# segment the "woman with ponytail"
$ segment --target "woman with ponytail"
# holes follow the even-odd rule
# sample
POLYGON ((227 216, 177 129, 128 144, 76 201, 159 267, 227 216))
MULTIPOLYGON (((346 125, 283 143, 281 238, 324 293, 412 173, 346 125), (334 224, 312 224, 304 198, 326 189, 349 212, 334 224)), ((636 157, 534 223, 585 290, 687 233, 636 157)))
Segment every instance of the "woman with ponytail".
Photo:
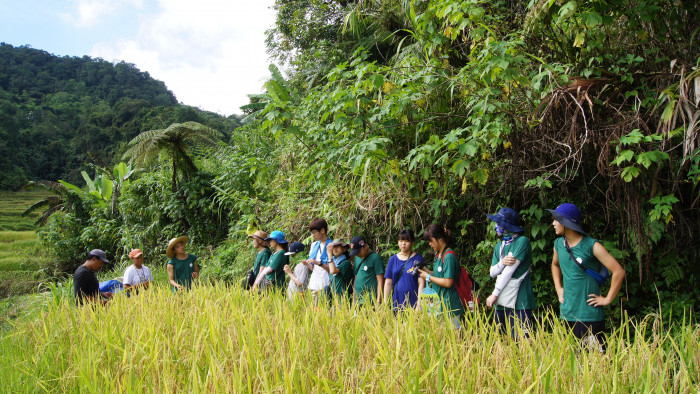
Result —
POLYGON ((449 247, 451 244, 451 232, 442 226, 435 224, 430 224, 423 234, 424 240, 428 241, 430 246, 436 253, 432 272, 426 268, 419 269, 420 275, 426 282, 438 295, 441 304, 437 313, 447 312, 451 314, 451 319, 456 329, 461 326, 460 321, 464 314, 465 310, 456 288, 456 283, 460 273, 460 266, 456 253, 449 247))

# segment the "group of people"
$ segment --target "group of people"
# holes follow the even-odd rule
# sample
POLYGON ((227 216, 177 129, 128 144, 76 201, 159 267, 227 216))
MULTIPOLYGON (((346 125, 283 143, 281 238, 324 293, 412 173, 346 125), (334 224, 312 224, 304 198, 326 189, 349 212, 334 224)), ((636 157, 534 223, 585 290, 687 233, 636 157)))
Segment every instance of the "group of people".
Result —
MULTIPOLYGON (((95 249, 89 252, 85 262, 77 268, 73 276, 74 295, 78 306, 90 302, 105 305, 113 296, 112 291, 100 291, 100 285, 96 274, 102 267, 104 263, 109 263, 105 252, 99 249, 95 249)), ((188 240, 186 236, 171 239, 166 250, 168 258, 167 269, 170 283, 174 291, 191 287, 192 280, 199 277, 199 268, 196 255, 186 253, 185 246, 188 240)), ((139 249, 132 249, 128 255, 133 264, 127 267, 122 278, 122 286, 127 295, 138 294, 140 290, 147 290, 153 280, 153 276, 149 268, 143 264, 143 252, 139 249)))
MULTIPOLYGON (((287 292, 288 298, 309 297, 316 302, 321 299, 346 298, 360 305, 391 303, 395 311, 410 308, 421 309, 420 296, 431 290, 438 298, 438 313, 447 312, 456 328, 460 326, 460 322, 468 308, 458 294, 456 283, 460 274, 460 262, 452 247, 451 231, 437 224, 430 224, 422 235, 435 253, 431 271, 427 267, 425 258, 412 249, 416 238, 411 230, 403 230, 398 235, 398 253, 390 257, 385 269, 384 261, 378 253, 371 249, 365 238, 359 234, 347 242, 342 239, 332 240, 328 235, 328 225, 324 219, 313 219, 308 228, 314 239, 307 258, 299 261, 292 271, 288 258, 301 252, 306 248, 299 242, 287 242, 284 232, 274 231, 270 234, 260 230, 251 235, 257 254, 252 271, 254 279, 251 291, 281 289, 285 284, 285 275, 289 277, 287 292)), ((551 267, 552 277, 561 307, 560 316, 578 338, 582 338, 592 335, 603 345, 604 319, 604 306, 611 304, 619 292, 625 275, 624 269, 598 241, 587 235, 580 225, 581 212, 574 204, 566 203, 550 211, 553 218, 552 224, 558 237, 554 244, 551 267), (610 288, 606 296, 601 295, 600 287, 609 277, 612 273, 610 288)), ((494 224, 494 229, 499 239, 495 246, 491 261, 490 276, 496 279, 493 290, 484 303, 490 308, 494 308, 494 316, 500 330, 515 337, 519 329, 526 337, 533 320, 533 311, 536 305, 531 272, 533 261, 530 241, 524 234, 519 214, 511 208, 502 208, 495 215, 486 215, 494 224)))
MULTIPOLYGON (((459 328, 467 307, 456 290, 461 270, 458 256, 452 248, 452 236, 449 230, 437 224, 430 224, 422 236, 434 252, 431 271, 422 255, 414 251, 415 235, 411 230, 402 230, 398 235, 399 252, 390 257, 385 267, 384 261, 361 234, 348 241, 329 238, 327 221, 319 218, 311 221, 309 230, 314 240, 309 247, 308 257, 299 261, 292 270, 290 259, 307 249, 302 242, 289 242, 282 231, 265 232, 259 229, 249 236, 257 253, 250 274, 250 291, 255 292, 282 290, 286 283, 289 300, 303 298, 316 303, 334 299, 350 301, 361 306, 391 304, 395 311, 411 308, 422 309, 422 295, 436 295, 430 312, 436 314, 447 313, 454 326, 459 328)), ((573 204, 565 203, 550 211, 553 218, 552 224, 556 234, 551 265, 552 278, 560 304, 560 317, 578 338, 595 338, 602 348, 604 341, 604 306, 611 304, 619 293, 626 271, 600 242, 588 235, 581 226, 581 211, 573 204), (601 295, 600 286, 609 278, 611 283, 607 295, 601 295)), ((495 215, 486 215, 494 224, 494 229, 499 239, 494 247, 489 275, 496 280, 493 290, 485 302, 487 307, 494 308, 494 316, 500 330, 514 337, 521 331, 526 337, 533 321, 533 314, 536 304, 533 288, 531 242, 524 234, 519 214, 511 208, 502 208, 495 215)), ((167 264, 169 280, 174 290, 190 287, 192 279, 198 277, 197 257, 185 252, 186 236, 170 240, 166 253, 170 259, 167 264)), ((95 273, 107 259, 102 250, 92 250, 83 265, 75 271, 74 282, 77 303, 90 298, 106 303, 111 295, 98 293, 95 273)), ((144 265, 141 250, 135 249, 129 255, 133 262, 124 274, 124 287, 127 292, 137 292, 142 288, 146 289, 153 277, 144 265)))

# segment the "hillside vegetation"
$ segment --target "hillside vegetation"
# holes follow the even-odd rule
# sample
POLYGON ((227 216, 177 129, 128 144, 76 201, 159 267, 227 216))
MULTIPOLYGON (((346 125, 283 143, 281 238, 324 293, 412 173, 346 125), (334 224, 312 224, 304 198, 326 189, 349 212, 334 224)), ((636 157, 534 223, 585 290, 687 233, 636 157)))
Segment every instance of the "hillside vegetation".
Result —
POLYGON ((116 163, 126 143, 142 131, 166 127, 174 122, 197 121, 212 127, 227 135, 240 124, 236 116, 225 118, 217 114, 178 104, 175 97, 162 81, 155 80, 148 74, 125 62, 114 63, 88 57, 59 57, 40 50, 0 43, 0 174, 0 190, 15 189, 25 184, 28 180, 65 180, 76 182, 81 179, 80 172, 93 157, 108 164, 116 163))
MULTIPOLYGON (((529 4, 513 1, 336 1, 276 1, 277 20, 268 37, 268 50, 290 70, 285 76, 274 65, 264 94, 253 95, 245 108, 249 123, 222 138, 203 125, 181 121, 155 127, 133 139, 130 147, 109 146, 137 168, 117 199, 100 194, 95 179, 108 177, 116 167, 104 166, 75 183, 87 189, 67 191, 66 204, 39 233, 54 255, 52 271, 72 272, 90 248, 104 248, 117 264, 129 261, 125 254, 133 247, 144 249, 148 261, 166 262, 162 254, 170 237, 189 234, 188 250, 198 255, 214 250, 204 269, 212 277, 237 282, 253 262, 247 235, 252 229, 284 230, 290 240, 310 241, 307 225, 314 216, 327 218, 334 238, 363 234, 386 260, 396 249, 396 234, 407 226, 419 233, 433 221, 453 230, 461 263, 482 283, 482 296, 493 288, 488 269, 496 237, 487 215, 506 205, 519 211, 533 247, 533 281, 540 314, 558 308, 550 268, 554 238, 548 209, 569 201, 582 208, 582 227, 605 246, 626 269, 626 282, 608 314, 615 321, 626 313, 641 318, 660 309, 666 323, 700 303, 700 236, 699 45, 695 45, 700 27, 695 1, 536 1, 529 4), (207 144, 182 143, 189 136, 207 144)), ((417 251, 429 255, 426 243, 416 243, 417 251)))

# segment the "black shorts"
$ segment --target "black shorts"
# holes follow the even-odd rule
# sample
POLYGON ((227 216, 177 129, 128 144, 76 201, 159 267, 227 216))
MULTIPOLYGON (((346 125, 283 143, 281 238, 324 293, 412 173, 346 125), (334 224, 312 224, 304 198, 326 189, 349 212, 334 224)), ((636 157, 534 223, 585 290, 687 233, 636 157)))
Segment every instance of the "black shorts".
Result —
POLYGON ((605 350, 605 320, 592 322, 570 321, 565 321, 567 325, 575 336, 580 339, 583 339, 590 335, 594 335, 602 347, 603 350, 605 350))

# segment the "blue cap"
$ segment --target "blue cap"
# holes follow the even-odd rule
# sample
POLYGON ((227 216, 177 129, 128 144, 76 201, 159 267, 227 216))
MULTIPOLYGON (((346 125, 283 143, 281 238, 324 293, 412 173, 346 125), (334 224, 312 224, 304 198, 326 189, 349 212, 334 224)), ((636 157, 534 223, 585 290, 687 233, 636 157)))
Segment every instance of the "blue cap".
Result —
POLYGON ((270 235, 270 237, 266 238, 265 241, 268 241, 273 240, 278 243, 281 244, 285 244, 289 242, 285 239, 285 234, 281 231, 273 231, 270 235))
POLYGON ((518 213, 514 210, 508 207, 504 207, 499 210, 495 215, 487 215, 488 218, 495 222, 508 231, 512 233, 519 233, 524 232, 524 229, 520 227, 520 218, 518 213))
POLYGON ((299 242, 292 242, 289 246, 289 251, 284 254, 287 255, 292 255, 301 252, 305 249, 305 245, 303 243, 299 242))
POLYGON ((555 210, 547 209, 553 216, 555 220, 556 220, 560 223, 565 227, 578 232, 585 235, 585 231, 580 227, 581 213, 577 206, 573 204, 569 203, 564 203, 557 207, 555 210))

